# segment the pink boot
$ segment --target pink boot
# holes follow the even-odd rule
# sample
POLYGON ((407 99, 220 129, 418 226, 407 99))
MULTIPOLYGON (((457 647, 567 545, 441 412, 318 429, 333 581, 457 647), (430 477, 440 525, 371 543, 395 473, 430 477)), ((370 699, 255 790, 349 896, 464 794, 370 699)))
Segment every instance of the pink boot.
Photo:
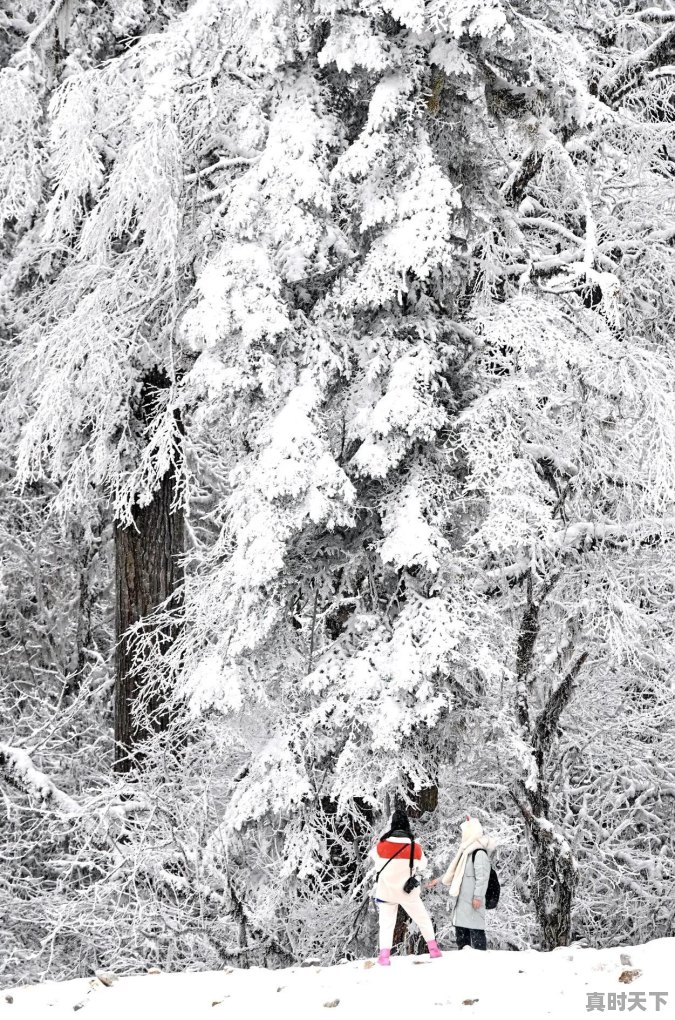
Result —
POLYGON ((436 940, 430 940, 427 944, 430 958, 439 958, 443 955, 437 944, 436 940))
POLYGON ((377 963, 383 966, 390 966, 390 949, 381 949, 379 952, 377 963))

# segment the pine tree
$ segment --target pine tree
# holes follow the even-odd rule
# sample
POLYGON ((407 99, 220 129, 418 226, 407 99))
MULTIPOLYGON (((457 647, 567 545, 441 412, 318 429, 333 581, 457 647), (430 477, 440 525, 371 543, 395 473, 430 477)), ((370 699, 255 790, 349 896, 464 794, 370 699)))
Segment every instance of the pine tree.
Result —
MULTIPOLYGON (((626 13, 613 4, 501 4, 499 0, 376 0, 366 3, 201 0, 157 6, 155 23, 130 0, 113 14, 84 6, 69 23, 61 4, 42 12, 44 27, 4 71, 8 130, 0 158, 7 255, 3 281, 11 381, 4 409, 23 429, 15 459, 20 483, 47 479, 57 489, 53 507, 66 519, 106 496, 115 522, 118 631, 118 743, 146 760, 146 794, 160 801, 174 781, 165 859, 131 828, 123 834, 137 849, 137 874, 155 876, 136 901, 140 912, 177 890, 223 953, 247 959, 332 957, 363 948, 364 852, 395 799, 411 805, 431 853, 448 855, 458 806, 468 800, 496 824, 546 950, 572 938, 579 853, 593 846, 588 741, 607 713, 601 692, 653 700, 656 746, 665 748, 672 646, 667 609, 670 599, 675 411, 672 400, 671 19, 665 8, 626 13), (223 933, 201 910, 206 901, 225 916, 223 933), (532 862, 514 850, 522 822, 532 862), (209 806, 191 823, 197 789, 209 806)), ((608 854, 581 923, 589 926, 620 859, 608 854)), ((517 945, 527 905, 513 898, 500 938, 517 945)), ((608 743, 601 758, 610 770, 622 744, 608 743)), ((601 788, 604 818, 615 792, 601 788)))

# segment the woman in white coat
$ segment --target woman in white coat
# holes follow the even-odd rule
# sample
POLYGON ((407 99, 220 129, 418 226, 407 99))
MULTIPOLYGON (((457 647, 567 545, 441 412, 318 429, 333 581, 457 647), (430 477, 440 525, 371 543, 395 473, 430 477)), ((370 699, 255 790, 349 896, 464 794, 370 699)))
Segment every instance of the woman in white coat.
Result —
POLYGON ((368 854, 377 867, 376 883, 373 895, 379 911, 379 950, 378 963, 385 966, 390 965, 390 956, 398 908, 401 905, 408 915, 418 926, 427 944, 430 957, 435 958, 443 956, 436 942, 433 924, 421 899, 419 883, 408 893, 403 889, 409 879, 425 869, 427 861, 421 846, 414 838, 406 812, 397 809, 393 814, 390 828, 368 854))
POLYGON ((449 887, 450 895, 456 898, 452 921, 455 927, 456 940, 459 950, 469 945, 475 949, 483 950, 487 948, 485 930, 485 897, 491 869, 489 854, 495 849, 495 841, 484 833, 479 820, 466 815, 466 820, 460 826, 462 834, 460 847, 442 879, 442 883, 449 887))

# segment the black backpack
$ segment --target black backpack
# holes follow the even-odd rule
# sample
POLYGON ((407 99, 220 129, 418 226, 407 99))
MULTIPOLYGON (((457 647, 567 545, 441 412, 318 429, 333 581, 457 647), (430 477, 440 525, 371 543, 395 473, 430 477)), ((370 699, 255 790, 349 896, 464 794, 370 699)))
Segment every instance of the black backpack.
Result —
MULTIPOLYGON (((490 874, 485 896, 485 905, 487 910, 495 909, 499 902, 501 888, 497 873, 490 862, 490 874)), ((475 860, 475 854, 480 851, 476 850, 472 854, 472 862, 475 860)))

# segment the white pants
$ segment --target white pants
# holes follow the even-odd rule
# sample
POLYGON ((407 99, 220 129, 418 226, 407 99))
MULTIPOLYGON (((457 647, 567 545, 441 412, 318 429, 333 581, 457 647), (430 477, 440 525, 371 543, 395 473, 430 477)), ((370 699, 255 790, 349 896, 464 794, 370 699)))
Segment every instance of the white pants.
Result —
MULTIPOLYGON (((379 909, 379 949, 391 949, 399 904, 382 902, 377 904, 379 909)), ((435 939, 433 923, 420 897, 416 896, 408 899, 401 906, 411 919, 417 924, 424 939, 428 942, 435 939)))

